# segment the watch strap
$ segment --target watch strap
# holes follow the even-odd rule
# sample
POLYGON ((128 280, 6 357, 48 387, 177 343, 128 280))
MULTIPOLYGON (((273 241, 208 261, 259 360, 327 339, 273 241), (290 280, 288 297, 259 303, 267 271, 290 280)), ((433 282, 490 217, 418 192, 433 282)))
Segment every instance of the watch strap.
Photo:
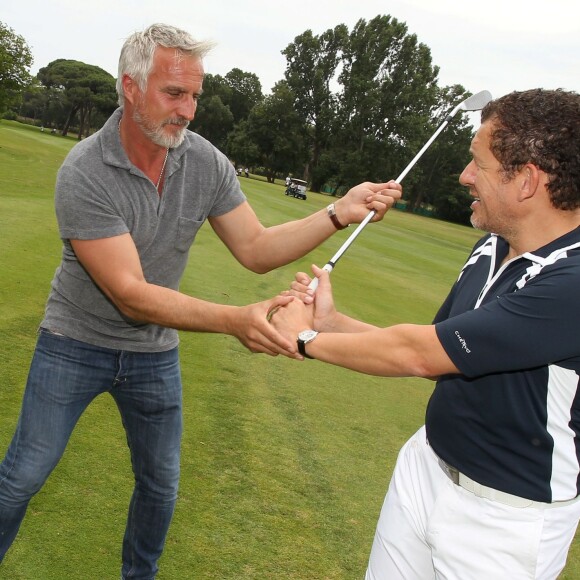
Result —
POLYGON ((337 230, 342 230, 349 226, 347 225, 349 224, 345 225, 341 224, 336 215, 335 203, 332 203, 327 206, 327 213, 333 224, 337 230))
POLYGON ((311 359, 315 358, 307 354, 305 349, 306 343, 298 338, 297 343, 297 345, 299 353, 306 358, 311 359))

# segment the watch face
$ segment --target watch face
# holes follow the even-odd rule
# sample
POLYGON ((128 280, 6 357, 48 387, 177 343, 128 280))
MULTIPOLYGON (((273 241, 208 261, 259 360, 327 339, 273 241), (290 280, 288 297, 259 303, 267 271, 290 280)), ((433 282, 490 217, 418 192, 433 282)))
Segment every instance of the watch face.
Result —
POLYGON ((312 340, 317 336, 318 332, 313 330, 305 330, 301 332, 300 332, 298 336, 298 339, 304 342, 308 342, 312 340))

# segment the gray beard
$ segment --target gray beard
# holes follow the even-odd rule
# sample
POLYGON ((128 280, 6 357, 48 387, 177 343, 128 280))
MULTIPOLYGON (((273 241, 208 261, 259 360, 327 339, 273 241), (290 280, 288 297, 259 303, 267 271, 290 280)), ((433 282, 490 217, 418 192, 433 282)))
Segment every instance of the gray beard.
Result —
POLYGON ((161 147, 169 149, 178 147, 184 140, 185 136, 185 132, 189 123, 185 120, 181 119, 169 119, 161 123, 157 124, 150 120, 147 114, 142 114, 135 108, 133 115, 133 119, 143 132, 152 142, 161 147), (182 123, 184 127, 175 135, 168 135, 163 131, 163 127, 167 124, 172 124, 175 123, 182 123))

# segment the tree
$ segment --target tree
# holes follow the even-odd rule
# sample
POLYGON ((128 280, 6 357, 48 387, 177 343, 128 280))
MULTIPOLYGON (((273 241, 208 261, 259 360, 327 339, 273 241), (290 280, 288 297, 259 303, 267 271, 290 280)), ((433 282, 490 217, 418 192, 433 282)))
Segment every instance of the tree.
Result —
POLYGON ((320 36, 315 36, 310 29, 299 36, 281 52, 287 57, 287 65, 285 75, 287 83, 294 96, 294 105, 304 124, 308 126, 307 136, 309 151, 309 159, 303 175, 311 181, 311 190, 319 192, 324 182, 326 176, 323 171, 319 171, 320 157, 328 146, 332 133, 333 121, 336 115, 337 99, 331 88, 331 82, 336 79, 337 70, 348 33, 347 27, 342 23, 333 29, 329 29, 320 36))
POLYGON ((253 73, 245 72, 238 68, 235 68, 227 73, 224 80, 229 89, 228 98, 224 103, 229 106, 232 113, 234 122, 236 124, 243 120, 247 119, 252 108, 263 100, 263 95, 260 81, 257 75, 253 73))
POLYGON ((207 73, 204 78, 203 85, 203 92, 199 99, 197 111, 195 116, 199 115, 199 105, 203 104, 204 101, 216 96, 218 96, 224 105, 228 106, 232 98, 232 89, 226 81, 225 78, 220 75, 214 75, 210 73, 207 73))
POLYGON ((64 126, 68 115, 68 106, 62 89, 53 87, 49 88, 44 87, 37 78, 34 78, 31 84, 22 92, 22 102, 18 109, 18 113, 23 117, 32 119, 36 122, 40 122, 45 127, 49 127, 56 128, 64 126))
POLYGON ((234 121, 233 115, 229 107, 223 103, 222 99, 216 93, 214 95, 200 99, 192 125, 192 129, 210 141, 214 146, 225 152, 228 134, 233 129, 234 121))
POLYGON ((204 79, 203 92, 199 100, 195 118, 192 126, 194 130, 214 144, 218 148, 225 150, 228 135, 238 124, 247 119, 252 108, 263 99, 260 82, 255 74, 245 72, 235 67, 225 76, 207 74, 204 79))
POLYGON ((247 134, 251 141, 258 147, 261 165, 265 168, 268 181, 273 182, 276 174, 287 173, 289 168, 296 167, 303 158, 302 120, 293 108, 294 97, 285 82, 281 81, 275 85, 272 94, 266 97, 264 101, 254 107, 248 117, 247 134))
POLYGON ((68 115, 62 130, 63 135, 67 134, 74 119, 78 118, 79 125, 78 138, 88 135, 91 127, 91 116, 95 110, 110 114, 115 108, 117 99, 114 77, 99 67, 74 60, 58 59, 39 70, 38 77, 42 84, 48 89, 54 89, 62 91, 68 110, 68 115))
POLYGON ((244 120, 238 123, 235 128, 228 136, 227 151, 230 159, 234 160, 236 167, 242 166, 245 167, 253 166, 260 162, 260 151, 258 145, 253 142, 248 130, 248 121, 244 120))
MULTIPOLYGON (((459 175, 470 159, 469 148, 473 133, 473 129, 463 114, 459 112, 429 148, 413 170, 413 178, 409 187, 405 188, 405 196, 411 209, 416 210, 424 203, 433 207, 436 216, 442 219, 468 225, 471 213, 469 192, 459 182, 459 175)), ((440 89, 438 100, 438 111, 428 129, 433 132, 444 120, 451 110, 470 95, 460 84, 440 89)))
POLYGON ((430 51, 426 45, 419 43, 416 36, 408 34, 406 25, 387 15, 376 17, 367 23, 364 19, 359 20, 351 33, 344 51, 343 68, 339 78, 343 91, 338 119, 338 130, 334 137, 338 151, 342 151, 341 179, 347 186, 365 179, 380 180, 396 176, 411 152, 416 151, 418 143, 425 140, 427 126, 437 103, 437 82, 438 68, 432 65, 430 51))
POLYGON ((308 29, 283 51, 287 59, 286 78, 295 98, 295 108, 306 124, 310 155, 307 170, 315 192, 324 184, 331 183, 335 190, 367 179, 380 180, 392 178, 424 135, 437 106, 437 82, 438 68, 432 64, 429 47, 418 42, 417 37, 408 33, 406 25, 389 16, 378 16, 368 22, 361 18, 350 33, 343 23, 317 37, 308 29))
POLYGON ((9 105, 17 98, 20 93, 31 81, 31 77, 29 70, 33 62, 33 59, 31 51, 23 37, 15 33, 11 28, 0 22, 0 113, 4 112, 9 105))

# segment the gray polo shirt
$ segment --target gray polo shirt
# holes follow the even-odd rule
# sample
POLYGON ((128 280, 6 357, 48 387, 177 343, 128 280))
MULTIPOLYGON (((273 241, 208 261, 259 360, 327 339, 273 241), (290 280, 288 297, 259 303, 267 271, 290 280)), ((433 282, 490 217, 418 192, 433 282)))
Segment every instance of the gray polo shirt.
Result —
POLYGON ((118 109, 100 131, 74 146, 58 172, 55 197, 55 205, 60 234, 64 244, 61 263, 55 272, 42 326, 80 341, 103 347, 141 352, 158 352, 171 349, 179 343, 177 331, 151 324, 136 322, 123 316, 92 280, 76 258, 69 239, 99 239, 130 233, 135 243, 145 277, 149 283, 177 290, 196 234, 207 217, 223 215, 239 206, 245 199, 232 166, 228 159, 205 139, 188 130, 183 145, 170 150, 166 166, 163 194, 160 198, 154 184, 130 162, 120 142, 118 126, 122 110, 118 109))

